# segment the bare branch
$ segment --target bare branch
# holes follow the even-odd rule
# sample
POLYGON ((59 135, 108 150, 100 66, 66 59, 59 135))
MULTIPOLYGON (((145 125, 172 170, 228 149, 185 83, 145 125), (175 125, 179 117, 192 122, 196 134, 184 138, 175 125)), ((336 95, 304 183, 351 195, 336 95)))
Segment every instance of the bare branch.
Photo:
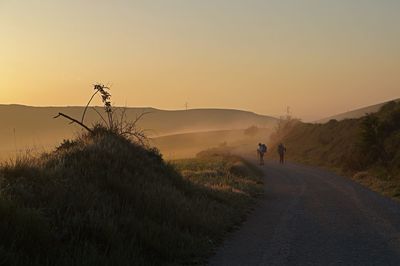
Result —
POLYGON ((53 118, 57 118, 61 116, 71 121, 71 123, 75 123, 86 129, 88 132, 93 133, 93 131, 88 127, 81 122, 69 116, 62 113, 58 113, 58 115, 53 118))
POLYGON ((152 113, 153 112, 148 111, 150 112, 143 112, 138 116, 136 116, 136 119, 131 123, 135 125, 136 125, 136 123, 142 119, 145 115, 152 113))
POLYGON ((92 95, 85 108, 82 116, 81 123, 84 123, 84 120, 86 112, 91 102, 95 96, 99 91, 98 88, 93 95, 92 95))
POLYGON ((91 108, 99 115, 99 116, 103 121, 105 124, 106 126, 107 124, 107 122, 106 121, 99 111, 94 107, 91 108))

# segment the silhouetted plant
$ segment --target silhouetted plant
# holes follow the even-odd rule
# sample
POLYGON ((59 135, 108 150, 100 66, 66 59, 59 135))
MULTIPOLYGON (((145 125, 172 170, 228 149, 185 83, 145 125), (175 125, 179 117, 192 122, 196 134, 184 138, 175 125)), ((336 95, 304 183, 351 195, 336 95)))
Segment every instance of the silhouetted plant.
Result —
POLYGON ((86 105, 84 110, 80 121, 65 114, 60 113, 54 118, 63 117, 71 121, 71 123, 75 123, 79 125, 91 133, 94 133, 94 129, 97 127, 103 127, 109 131, 122 136, 133 141, 137 141, 143 145, 147 145, 148 141, 144 130, 138 128, 137 124, 147 112, 145 112, 137 116, 135 120, 129 122, 126 115, 126 108, 123 108, 119 113, 119 117, 117 114, 118 109, 113 107, 111 103, 111 97, 110 88, 102 84, 94 84, 94 92, 86 105), (92 108, 97 114, 101 120, 101 121, 91 128, 84 124, 86 114, 89 107, 91 103, 96 95, 100 95, 103 105, 106 118, 95 108, 92 108))
POLYGON ((111 100, 111 95, 108 91, 111 89, 101 84, 95 84, 94 87, 95 92, 94 93, 89 100, 85 108, 82 116, 81 123, 84 123, 84 119, 86 114, 86 112, 91 102, 95 96, 99 93, 101 94, 102 101, 105 107, 107 113, 112 111, 110 98, 111 100))

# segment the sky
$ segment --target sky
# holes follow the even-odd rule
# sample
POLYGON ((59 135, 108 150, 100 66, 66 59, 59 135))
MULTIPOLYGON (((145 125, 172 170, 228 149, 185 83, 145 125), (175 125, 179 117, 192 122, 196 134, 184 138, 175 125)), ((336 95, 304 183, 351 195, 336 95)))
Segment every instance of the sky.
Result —
POLYGON ((92 93, 92 83, 110 84, 114 104, 128 106, 149 106, 162 109, 184 109, 187 102, 190 108, 226 108, 241 109, 274 116, 283 115, 289 105, 293 116, 307 121, 324 117, 400 97, 400 1, 394 0, 172 0, 113 1, 98 0, 0 0, 0 104, 14 103, 39 106, 84 105, 92 93))

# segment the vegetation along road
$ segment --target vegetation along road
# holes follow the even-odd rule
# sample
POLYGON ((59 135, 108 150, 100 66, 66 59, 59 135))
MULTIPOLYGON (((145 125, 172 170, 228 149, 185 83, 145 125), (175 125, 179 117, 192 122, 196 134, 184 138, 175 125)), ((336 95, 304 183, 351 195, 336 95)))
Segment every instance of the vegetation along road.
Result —
POLYGON ((259 205, 238 232, 233 233, 210 261, 210 265, 400 265, 400 206, 397 202, 373 192, 350 180, 327 171, 295 164, 279 165, 268 161, 264 168, 265 176, 265 197, 259 201, 259 205))

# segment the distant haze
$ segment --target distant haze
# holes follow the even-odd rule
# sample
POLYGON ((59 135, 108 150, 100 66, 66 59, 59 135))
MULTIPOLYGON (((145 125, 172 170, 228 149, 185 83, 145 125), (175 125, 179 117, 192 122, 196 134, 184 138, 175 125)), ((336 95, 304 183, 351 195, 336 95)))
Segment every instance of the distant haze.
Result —
MULTIPOLYGON (((238 141, 238 135, 245 137, 242 129, 254 126, 265 129, 262 137, 267 139, 270 131, 274 128, 277 120, 272 117, 259 115, 254 113, 237 110, 215 109, 202 109, 183 111, 166 111, 149 108, 128 108, 126 111, 127 119, 131 121, 144 112, 150 112, 139 121, 138 126, 146 131, 147 136, 153 138, 167 135, 197 132, 193 135, 189 135, 191 139, 199 136, 198 132, 227 131, 233 130, 240 133, 234 134, 234 138, 230 134, 202 135, 200 136, 213 136, 205 140, 206 144, 200 145, 190 141, 176 145, 172 143, 161 142, 170 154, 174 146, 180 149, 190 148, 191 155, 203 149, 212 147, 233 140, 238 141)), ((68 121, 61 118, 52 119, 58 112, 62 112, 80 120, 84 107, 33 107, 17 105, 0 105, 1 126, 0 131, 0 159, 10 157, 20 152, 25 153, 26 149, 36 152, 40 152, 51 149, 60 144, 63 139, 70 139, 77 135, 82 129, 75 125, 70 125, 68 121)), ((89 109, 84 124, 91 125, 101 119, 93 110, 89 109)), ((102 112, 101 107, 97 111, 102 112)))
POLYGON ((0 103, 16 103, 39 106, 84 105, 91 92, 91 84, 98 82, 112 85, 113 100, 117 105, 138 106, 150 106, 162 109, 184 109, 185 103, 191 108, 228 108, 246 110, 277 116, 285 114, 287 105, 291 107, 293 115, 308 120, 315 120, 335 114, 399 97, 400 70, 400 0, 367 0, 327 1, 305 0, 204 0, 104 1, 52 0, 34 1, 21 1, 1 0, 0 5, 0 103))

